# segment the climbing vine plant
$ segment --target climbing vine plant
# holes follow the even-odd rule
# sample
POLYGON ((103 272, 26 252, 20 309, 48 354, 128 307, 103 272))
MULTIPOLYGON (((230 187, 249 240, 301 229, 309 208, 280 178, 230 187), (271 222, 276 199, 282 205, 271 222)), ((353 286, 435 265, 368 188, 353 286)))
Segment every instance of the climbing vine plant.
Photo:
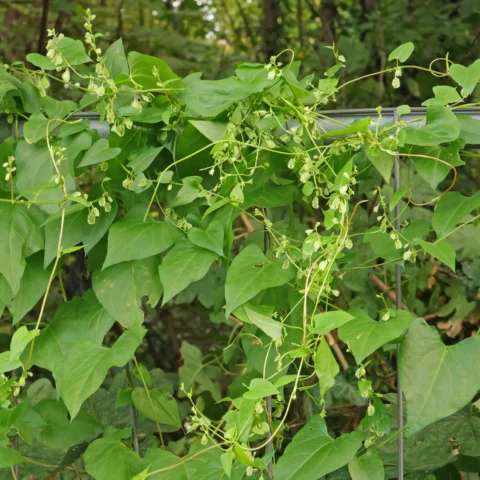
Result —
POLYGON ((0 189, 0 298, 3 335, 10 339, 0 358, 1 478, 188 479, 397 479, 397 439, 405 433, 405 469, 410 479, 434 479, 435 472, 470 471, 480 460, 478 404, 480 347, 475 329, 455 343, 426 322, 438 316, 458 321, 476 307, 468 298, 476 283, 457 270, 472 257, 472 234, 478 248, 479 193, 467 197, 457 190, 461 167, 476 157, 470 146, 480 145, 480 122, 463 112, 480 78, 480 60, 467 67, 442 57, 426 68, 407 64, 414 44, 403 44, 391 53, 386 71, 396 89, 411 69, 425 69, 438 84, 425 102, 427 117, 413 115, 407 105, 398 106, 394 121, 386 121, 379 106, 375 115, 346 124, 321 112, 334 106, 337 93, 359 78, 341 84, 339 74, 349 61, 332 46, 332 66, 324 75, 299 79, 299 65, 286 50, 266 64, 239 64, 234 77, 207 82, 197 72, 181 80, 163 60, 134 52, 125 55, 120 39, 103 52, 96 44, 93 13, 86 11, 84 43, 50 30, 46 56, 29 54, 26 61, 0 67, 0 109, 12 130, 0 143, 2 174, 0 189), (164 353, 148 351, 148 334, 159 323, 172 321, 172 307, 186 310, 185 322, 195 322, 195 335, 180 345, 181 367, 165 371, 155 367, 164 353), (395 266, 401 267, 406 295, 401 309, 395 309, 395 266), (406 405, 405 427, 398 429, 396 410, 400 400, 406 405), (392 169, 398 156, 401 186, 393 190, 392 169), (101 124, 95 128, 83 111, 100 114, 101 124), (397 399, 397 364, 405 399, 397 399), (204 352, 195 343, 202 337, 212 337, 204 352), (449 299, 439 308, 442 291, 449 299))

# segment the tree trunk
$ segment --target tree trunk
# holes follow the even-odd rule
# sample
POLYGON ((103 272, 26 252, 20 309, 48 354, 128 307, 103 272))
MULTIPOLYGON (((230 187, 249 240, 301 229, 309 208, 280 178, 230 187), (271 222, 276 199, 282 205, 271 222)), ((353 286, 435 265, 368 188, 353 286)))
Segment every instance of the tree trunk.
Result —
POLYGON ((47 35, 48 18, 49 8, 49 0, 43 0, 42 9, 42 14, 40 22, 40 31, 38 40, 37 51, 39 53, 44 53, 45 51, 47 35))
POLYGON ((265 33, 264 37, 265 49, 265 57, 267 62, 269 62, 271 57, 278 53, 278 25, 279 5, 278 0, 264 0, 264 23, 265 33))
POLYGON ((303 22, 303 0, 297 0, 297 15, 298 35, 299 45, 301 49, 303 49, 304 43, 303 22))

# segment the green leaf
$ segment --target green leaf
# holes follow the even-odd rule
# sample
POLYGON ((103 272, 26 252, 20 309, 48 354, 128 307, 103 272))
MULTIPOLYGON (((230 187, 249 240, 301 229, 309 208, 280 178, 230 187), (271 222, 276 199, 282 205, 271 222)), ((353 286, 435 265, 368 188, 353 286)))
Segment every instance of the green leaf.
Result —
POLYGON ((224 236, 224 225, 219 221, 216 220, 211 222, 205 230, 194 227, 189 230, 187 234, 189 241, 196 246, 213 252, 220 256, 224 256, 223 250, 224 236))
POLYGON ((153 256, 145 259, 123 262, 113 265, 101 271, 96 270, 93 275, 93 289, 100 302, 111 316, 125 327, 142 324, 144 319, 142 308, 142 297, 149 296, 149 302, 153 307, 157 304, 160 297, 162 288, 158 274, 158 258, 153 256), (123 300, 119 303, 119 292, 120 292, 123 300))
POLYGON ((41 109, 41 97, 39 92, 35 86, 30 81, 26 80, 27 81, 22 82, 19 89, 23 104, 23 107, 26 113, 34 113, 41 109))
POLYGON ((347 464, 354 456, 362 444, 362 435, 358 432, 343 435, 334 440, 328 434, 325 420, 318 415, 312 418, 294 437, 292 441, 287 447, 274 468, 274 480, 290 480, 303 479, 316 480, 327 474, 336 470, 347 464))
POLYGON ((479 120, 467 115, 458 115, 457 118, 459 122, 461 130, 460 133, 459 138, 463 140, 466 144, 475 145, 480 145, 480 120, 479 120))
POLYGON ((121 38, 110 45, 107 49, 104 54, 105 60, 105 65, 109 72, 109 77, 115 79, 118 75, 122 74, 129 75, 129 68, 127 60, 124 49, 123 42, 121 38))
POLYGON ((402 188, 393 194, 390 200, 389 205, 389 210, 391 213, 402 198, 403 198, 408 191, 406 188, 402 188))
POLYGON ((446 147, 414 147, 410 150, 410 154, 419 155, 412 158, 419 174, 433 189, 437 188, 439 183, 444 180, 453 167, 462 165, 465 163, 460 159, 459 152, 461 145, 457 141, 446 147))
POLYGON ((429 254, 436 258, 447 265, 455 272, 455 260, 456 254, 455 250, 452 245, 442 240, 433 243, 421 240, 416 243, 419 245, 429 254))
POLYGON ((394 315, 387 321, 382 320, 378 321, 373 320, 362 311, 356 308, 352 308, 350 312, 356 318, 338 329, 338 335, 342 341, 346 342, 353 353, 357 363, 360 364, 369 355, 385 344, 393 341, 400 337, 403 333, 413 321, 412 315, 408 312, 401 310, 397 310, 394 315))
POLYGON ((401 63, 403 63, 410 57, 414 50, 414 44, 410 41, 399 46, 392 51, 388 57, 388 61, 397 60, 401 63))
POLYGON ((237 459, 243 464, 247 466, 253 467, 257 466, 256 465, 253 460, 238 443, 234 447, 234 452, 237 459))
POLYGON ((374 226, 365 232, 363 242, 369 244, 376 255, 387 260, 392 260, 390 261, 398 260, 402 256, 401 252, 395 246, 395 242, 391 238, 389 234, 381 231, 379 227, 374 226))
POLYGON ((439 144, 456 140, 460 133, 460 125, 457 117, 446 107, 438 105, 432 105, 427 108, 426 121, 426 125, 422 128, 405 127, 399 133, 399 139, 401 143, 425 146, 435 146, 439 144))
POLYGON ((480 80, 480 58, 474 62, 474 63, 467 67, 458 64, 454 64, 450 66, 449 71, 450 77, 457 83, 467 92, 471 94, 480 80))
POLYGON ((282 326, 281 322, 274 320, 269 316, 265 315, 258 311, 259 309, 258 307, 246 304, 242 307, 249 321, 260 329, 274 340, 281 338, 282 334, 282 326))
POLYGON ((26 267, 20 283, 19 291, 14 297, 9 299, 5 302, 7 307, 12 315, 13 319, 13 325, 17 324, 35 305, 45 292, 47 285, 50 273, 43 268, 43 264, 41 256, 37 254, 26 259, 26 267))
POLYGON ((0 354, 0 373, 3 373, 11 371, 16 369, 22 366, 22 363, 18 358, 10 359, 10 351, 5 351, 1 353, 0 354))
POLYGON ((137 387, 132 391, 132 400, 134 405, 142 414, 158 423, 180 428, 181 424, 177 401, 166 393, 162 393, 155 389, 147 391, 143 388, 137 387))
MULTIPOLYGON (((88 223, 88 209, 84 208, 83 204, 68 207, 65 218, 62 240, 62 250, 74 247, 81 242, 87 255, 92 249, 103 237, 116 217, 118 206, 115 200, 111 205, 111 212, 102 212, 93 225, 88 223)), ((45 250, 44 267, 48 266, 52 260, 56 257, 61 224, 61 217, 55 218, 51 215, 45 224, 45 250)))
POLYGON ((197 394, 207 391, 210 392, 214 400, 220 400, 220 387, 218 380, 215 376, 218 373, 222 374, 218 370, 208 366, 203 366, 203 356, 201 351, 196 347, 186 342, 183 342, 180 350, 183 358, 183 364, 179 370, 179 376, 180 382, 184 387, 187 392, 194 388, 197 394))
POLYGON ((64 37, 58 40, 58 47, 61 52, 64 59, 68 64, 74 66, 90 62, 92 61, 90 57, 85 53, 85 48, 83 44, 80 40, 75 40, 68 37, 64 37))
POLYGON ((199 197, 201 193, 201 187, 202 177, 196 176, 191 176, 182 178, 182 182, 183 186, 181 187, 171 205, 177 207, 189 204, 199 197))
POLYGON ((336 130, 332 130, 322 135, 328 137, 332 136, 352 134, 360 132, 364 133, 368 133, 371 120, 371 116, 369 116, 354 122, 350 125, 344 128, 336 130))
POLYGON ((387 183, 389 183, 394 164, 394 156, 384 151, 379 148, 374 150, 366 149, 367 157, 375 167, 381 174, 387 183))
POLYGON ((314 356, 314 364, 315 372, 319 381, 319 386, 321 397, 323 398, 325 394, 335 383, 335 378, 339 372, 339 367, 325 338, 323 338, 314 356))
POLYGON ((32 364, 49 370, 55 373, 61 369, 66 357, 77 342, 87 340, 96 345, 101 345, 105 336, 115 322, 103 307, 94 295, 92 290, 88 290, 84 297, 74 297, 71 301, 60 304, 56 311, 52 321, 41 332, 35 343, 32 360, 32 364))
POLYGON ((206 275, 213 261, 217 258, 217 254, 203 248, 199 248, 186 239, 179 242, 167 253, 159 267, 159 271, 160 279, 164 288, 164 293, 162 305, 165 305, 169 300, 189 286, 193 282, 200 280, 206 275))
POLYGON ((135 150, 130 156, 130 161, 127 166, 134 170, 135 174, 139 174, 148 168, 153 162, 158 155, 163 149, 163 146, 158 148, 150 147, 145 149, 139 150, 135 150))
POLYGON ((181 464, 182 460, 172 453, 168 451, 159 448, 151 447, 146 452, 144 459, 144 466, 150 466, 149 471, 151 476, 147 477, 152 480, 188 480, 185 466, 181 464), (165 469, 169 467, 173 467, 176 466, 176 467, 152 475, 156 470, 165 469))
MULTIPOLYGON (((455 449, 456 445, 461 455, 473 457, 478 456, 480 452, 480 445, 478 441, 480 433, 480 419, 473 406, 469 405, 458 412, 429 425, 418 432, 410 436, 404 440, 405 464, 409 471, 431 471, 451 462, 458 461, 459 456, 455 449)), ((392 435, 386 443, 379 439, 380 444, 377 448, 385 464, 390 463, 390 459, 397 459, 397 437, 392 435)), ((396 402, 387 410, 391 417, 396 417, 396 402)))
POLYGON ((181 231, 173 224, 169 221, 157 222, 149 215, 145 222, 142 215, 128 215, 120 221, 113 224, 109 230, 107 255, 102 269, 105 269, 112 265, 131 260, 139 260, 156 255, 168 249, 183 236, 181 231))
POLYGON ((160 89, 156 82, 169 82, 165 87, 167 90, 172 89, 181 89, 183 82, 170 68, 167 63, 160 59, 147 55, 142 54, 135 52, 130 52, 128 55, 128 63, 130 67, 130 73, 131 79, 145 89, 160 89), (153 74, 154 68, 158 73, 158 80, 153 74))
POLYGON ((435 328, 429 326, 421 317, 413 322, 401 344, 399 356, 399 372, 407 404, 407 436, 412 435, 426 426, 459 410, 470 401, 480 388, 480 376, 478 370, 469 367, 477 364, 480 360, 479 336, 470 337, 453 346, 445 346, 435 328))
POLYGON ((44 70, 55 70, 57 66, 53 64, 49 58, 43 55, 36 53, 31 53, 26 56, 27 61, 40 68, 44 70))
POLYGON ((146 332, 145 328, 139 325, 135 325, 121 335, 112 348, 97 345, 93 340, 82 340, 74 345, 67 354, 58 380, 60 384, 59 390, 72 419, 77 415, 84 401, 100 387, 110 368, 114 366, 123 367, 131 358, 140 344, 146 332))
POLYGON ((443 105, 445 106, 452 103, 457 103, 463 101, 455 88, 450 86, 434 86, 433 90, 435 98, 427 100, 422 103, 423 106, 438 105, 443 105))
POLYGON ((458 192, 448 192, 442 196, 437 204, 434 212, 432 216, 432 225, 438 237, 442 237, 452 231, 471 211, 480 207, 480 193, 477 193, 471 197, 465 197, 458 192))
POLYGON ((45 138, 47 134, 47 125, 49 128, 49 132, 53 131, 57 125, 56 122, 50 122, 41 112, 37 112, 32 114, 28 120, 24 125, 24 136, 26 141, 31 144, 35 143, 45 138))
POLYGON ((375 449, 369 449, 366 454, 359 457, 355 457, 349 462, 348 467, 352 480, 385 480, 385 475, 383 463, 380 457, 375 449))
POLYGON ((97 480, 131 480, 131 478, 142 471, 143 467, 142 461, 136 453, 130 450, 122 443, 114 439, 103 438, 95 440, 91 443, 85 452, 84 456, 85 466, 87 473, 97 480))
MULTIPOLYGON (((221 461, 221 456, 223 452, 220 448, 212 448, 214 444, 209 442, 205 447, 198 441, 193 443, 188 455, 184 458, 189 461, 186 461, 185 466, 189 480, 228 480, 221 461)), ((244 479, 246 467, 239 462, 234 462, 232 470, 231 480, 240 480, 244 479)))
POLYGON ((253 186, 247 186, 244 190, 245 200, 242 206, 245 209, 251 206, 255 206, 265 208, 273 208, 290 205, 298 198, 298 189, 293 185, 276 185, 270 181, 263 186, 252 191, 250 187, 255 187, 253 186))
POLYGON ((250 83, 245 83, 235 77, 231 77, 220 80, 201 80, 201 73, 194 73, 184 79, 184 89, 181 94, 181 98, 186 107, 185 114, 188 117, 205 118, 211 118, 215 117, 233 104, 246 98, 252 94, 261 92, 265 87, 261 81, 250 83))
POLYGON ((43 238, 40 231, 38 222, 32 211, 21 205, 1 202, 0 207, 0 238, 0 272, 6 279, 11 289, 12 296, 17 295, 25 268, 25 255, 32 254, 43 248, 43 238))
POLYGON ((22 326, 15 331, 12 338, 10 348, 10 361, 19 358, 29 343, 36 337, 40 334, 40 331, 36 329, 28 330, 26 326, 22 326))
MULTIPOLYGON (((75 134, 81 132, 90 128, 90 121, 85 119, 79 121, 77 120, 72 123, 62 123, 57 136, 61 138, 75 134)), ((89 145, 88 144, 87 149, 89 145)))
POLYGON ((117 156, 121 152, 121 148, 110 148, 108 140, 104 138, 100 138, 86 151, 78 167, 83 167, 100 163, 107 161, 117 156))
MULTIPOLYGON (((63 119, 66 115, 75 110, 78 109, 79 105, 73 101, 67 100, 60 101, 53 98, 47 95, 48 96, 41 97, 41 103, 42 107, 45 111, 49 119, 63 119)), ((52 132, 55 126, 61 122, 51 122, 49 126, 49 132, 52 132)), ((45 131, 44 138, 46 134, 46 129, 45 131)))
POLYGON ((397 107, 397 113, 399 116, 408 115, 411 111, 411 109, 409 105, 399 105, 401 106, 397 107))
POLYGON ((236 308, 251 299, 260 292, 266 289, 280 286, 291 280, 294 276, 294 271, 291 265, 288 269, 283 269, 284 259, 279 259, 273 262, 269 261, 257 245, 251 244, 242 250, 234 259, 227 273, 225 289, 226 303, 226 314, 228 315, 236 308))
POLYGON ((323 335, 327 334, 333 330, 338 328, 354 319, 355 317, 349 313, 345 311, 339 310, 320 313, 315 315, 314 314, 313 319, 316 327, 311 329, 312 333, 323 335))
POLYGON ((64 405, 59 401, 50 399, 40 400, 33 409, 40 415, 44 422, 37 434, 40 442, 50 448, 65 450, 85 440, 99 431, 100 425, 94 418, 84 411, 80 411, 78 415, 71 421, 68 417, 68 412, 64 405))
POLYGON ((227 123, 219 122, 196 120, 190 120, 190 123, 208 139, 212 142, 217 142, 221 140, 224 136, 227 128, 227 123))
POLYGON ((262 398, 273 395, 278 395, 279 393, 278 389, 270 382, 268 380, 262 379, 257 378, 250 381, 249 390, 243 394, 243 397, 247 399, 254 400, 262 399, 262 398))
POLYGON ((17 464, 27 462, 24 458, 18 451, 8 447, 0 447, 0 468, 8 468, 17 464))
MULTIPOLYGON (((47 146, 42 143, 30 144, 23 140, 19 140, 15 153, 16 164, 17 170, 15 178, 16 182, 16 190, 29 200, 41 202, 61 202, 63 195, 60 186, 50 183, 53 176, 56 175, 55 169, 47 146), (40 190, 42 186, 48 186, 44 191, 40 190), (30 161, 34 158, 35 162, 30 161)), ((54 204, 50 205, 46 204, 39 207, 47 213, 54 213, 60 210, 59 204, 54 204)), ((71 179, 67 177, 67 187, 71 188, 72 184, 71 179)))

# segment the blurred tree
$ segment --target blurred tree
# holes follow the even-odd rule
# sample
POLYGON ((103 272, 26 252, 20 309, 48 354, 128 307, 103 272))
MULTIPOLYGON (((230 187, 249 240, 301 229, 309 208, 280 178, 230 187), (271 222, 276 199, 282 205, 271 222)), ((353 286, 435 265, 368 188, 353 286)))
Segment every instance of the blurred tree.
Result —
MULTIPOLYGON (((97 15, 96 30, 104 34, 104 46, 119 37, 123 38, 127 50, 135 50, 162 57, 181 75, 201 70, 207 78, 219 78, 230 75, 239 61, 268 61, 271 55, 290 47, 302 61, 305 75, 314 72, 320 78, 333 61, 332 51, 324 48, 333 44, 348 60, 342 74, 346 79, 385 69, 388 52, 403 42, 413 41, 416 47, 411 63, 424 64, 448 51, 450 59, 467 64, 480 56, 480 8, 477 0, 178 0, 10 0, 0 2, 0 61, 23 60, 28 51, 43 51, 48 27, 74 37, 83 35, 83 9, 90 7, 97 15)), ((383 74, 366 79, 347 92, 345 88, 337 100, 339 108, 373 107, 381 103, 386 106, 407 102, 414 105, 417 98, 428 96, 432 85, 431 75, 418 71, 404 76, 399 90, 385 89, 385 85, 393 79, 383 74)), ((439 61, 434 67, 441 70, 445 66, 439 61)))

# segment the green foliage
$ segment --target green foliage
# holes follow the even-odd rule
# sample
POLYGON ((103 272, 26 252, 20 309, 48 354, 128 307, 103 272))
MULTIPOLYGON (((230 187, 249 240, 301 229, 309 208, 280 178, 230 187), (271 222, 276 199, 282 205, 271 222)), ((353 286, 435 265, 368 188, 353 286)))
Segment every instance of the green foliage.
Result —
MULTIPOLYGON (((344 81, 343 70, 350 62, 332 45, 334 62, 323 74, 304 76, 288 50, 266 63, 239 63, 234 76, 214 81, 196 73, 180 78, 166 61, 138 52, 125 53, 121 39, 103 52, 93 29, 94 14, 85 12, 86 44, 49 30, 46 56, 31 53, 28 58, 34 69, 17 62, 0 70, 0 111, 15 128, 0 144, 3 173, 0 188, 0 303, 2 318, 0 365, 0 468, 25 476, 133 480, 266 478, 273 465, 273 479, 376 479, 397 477, 394 448, 401 432, 396 422, 395 352, 400 344, 398 363, 407 414, 405 460, 411 478, 425 478, 438 469, 472 468, 478 458, 478 345, 474 320, 480 277, 476 269, 480 196, 465 179, 476 151, 464 147, 480 143, 477 122, 461 113, 480 79, 477 62, 467 67, 441 59, 446 68, 441 74, 431 66, 433 94, 425 93, 426 117, 408 121, 409 106, 399 107, 400 120, 385 124, 381 114, 346 123, 322 114, 354 81, 344 81), (401 271, 405 305, 398 307, 392 294, 397 271, 401 271), (49 95, 51 84, 65 86, 75 101, 49 95), (395 193, 391 176, 398 158, 402 187, 395 193), (98 112, 104 127, 78 116, 78 112, 98 112), (457 192, 459 177, 469 187, 457 192), (443 85, 450 77, 460 88, 443 85), (461 330, 464 340, 452 341, 461 330)), ((417 52, 410 41, 393 50, 388 59, 395 63, 383 72, 397 88, 416 66, 404 63, 417 52)))

